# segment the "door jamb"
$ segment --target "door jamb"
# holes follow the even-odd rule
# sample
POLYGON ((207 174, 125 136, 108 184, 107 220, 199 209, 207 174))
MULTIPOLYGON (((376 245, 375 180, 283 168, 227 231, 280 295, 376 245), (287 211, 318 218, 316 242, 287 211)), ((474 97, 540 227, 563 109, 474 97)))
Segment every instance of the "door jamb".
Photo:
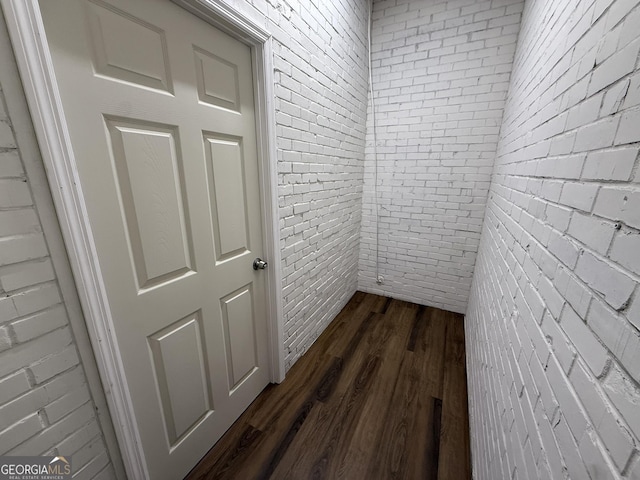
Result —
MULTIPOLYGON (((0 0, 2 5, 44 164, 86 322, 128 478, 149 478, 132 404, 123 373, 123 367, 88 217, 69 134, 55 77, 53 65, 37 0, 0 0)), ((270 378, 272 382, 281 382, 285 376, 283 331, 281 266, 277 193, 277 169, 275 143, 275 112, 273 97, 272 39, 268 32, 244 15, 219 0, 171 0, 251 47, 256 108, 256 129, 258 144, 265 252, 270 266, 267 272, 267 305, 269 336, 270 378)))

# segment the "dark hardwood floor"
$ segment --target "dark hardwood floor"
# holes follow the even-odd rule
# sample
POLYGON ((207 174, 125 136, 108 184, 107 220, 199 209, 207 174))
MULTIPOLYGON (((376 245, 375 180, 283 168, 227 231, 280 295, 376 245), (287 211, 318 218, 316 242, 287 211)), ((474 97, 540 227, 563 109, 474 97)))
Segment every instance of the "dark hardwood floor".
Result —
POLYGON ((291 368, 282 384, 269 386, 190 473, 187 479, 402 479, 465 480, 471 478, 463 322, 462 315, 358 292, 305 355, 291 368))

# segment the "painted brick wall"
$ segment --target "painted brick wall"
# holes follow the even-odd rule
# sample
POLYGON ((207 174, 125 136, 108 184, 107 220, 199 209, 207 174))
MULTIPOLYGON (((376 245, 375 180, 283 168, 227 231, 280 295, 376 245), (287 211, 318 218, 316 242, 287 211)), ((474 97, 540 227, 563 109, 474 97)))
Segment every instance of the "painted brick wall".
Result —
POLYGON ((466 323, 474 478, 479 479, 640 479, 640 288, 640 181, 638 152, 640 148, 640 6, 638 0, 533 0, 526 3, 502 129, 466 323))
POLYGON ((464 313, 468 299, 490 181, 524 0, 382 0, 374 3, 372 67, 376 113, 379 215, 379 272, 384 278, 384 285, 376 285, 376 231, 373 189, 374 177, 372 115, 368 115, 367 148, 361 241, 359 289, 464 313))
MULTIPOLYGON (((230 4, 273 33, 281 242, 283 269, 286 364, 288 369, 314 341, 356 290, 365 144, 368 63, 367 29, 368 1, 337 1, 229 0, 230 4)), ((0 453, 37 454, 57 447, 64 453, 74 453, 74 464, 94 458, 94 466, 105 466, 104 449, 70 331, 36 210, 31 199, 29 181, 22 167, 7 114, 0 109, 0 319, 0 453)))
POLYGON ((310 346, 356 291, 361 217, 367 104, 368 53, 367 32, 369 4, 367 0, 323 0, 319 1, 253 0, 229 2, 274 35, 274 56, 281 244, 283 271, 286 366, 290 367, 310 346))
MULTIPOLYGON (((66 307, 63 303, 38 211, 35 207, 29 182, 5 105, 5 96, 13 93, 3 91, 0 84, 0 455, 73 455, 74 478, 113 478, 114 473, 107 452, 71 329, 66 307)), ((7 41, 3 34, 0 41, 7 41)))

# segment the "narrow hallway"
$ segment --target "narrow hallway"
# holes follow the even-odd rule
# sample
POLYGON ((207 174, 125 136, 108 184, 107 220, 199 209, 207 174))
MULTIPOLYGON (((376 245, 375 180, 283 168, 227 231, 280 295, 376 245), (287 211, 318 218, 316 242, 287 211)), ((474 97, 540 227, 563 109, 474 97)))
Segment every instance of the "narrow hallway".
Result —
POLYGON ((282 384, 268 387, 190 474, 189 480, 223 478, 336 478, 359 479, 389 478, 470 479, 470 464, 464 346, 463 315, 370 294, 357 292, 337 317, 310 349, 291 370, 282 384))

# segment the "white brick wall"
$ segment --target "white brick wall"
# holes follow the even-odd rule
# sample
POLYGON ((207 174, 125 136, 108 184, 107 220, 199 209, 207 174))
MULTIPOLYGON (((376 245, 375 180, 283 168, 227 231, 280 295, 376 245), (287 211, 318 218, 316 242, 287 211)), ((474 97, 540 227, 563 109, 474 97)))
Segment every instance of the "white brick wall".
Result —
POLYGON ((373 13, 372 68, 376 104, 379 217, 379 272, 384 278, 384 285, 376 285, 376 233, 373 188, 374 176, 372 116, 368 117, 367 146, 361 239, 359 289, 460 312, 466 309, 496 149, 524 0, 375 0, 373 13))
POLYGON ((66 308, 62 301, 57 280, 30 187, 16 144, 11 121, 5 108, 5 95, 21 93, 3 91, 0 84, 0 455, 72 455, 76 478, 91 478, 99 474, 109 478, 114 475, 89 390, 70 327, 66 308))
POLYGON ((285 344, 287 369, 299 358, 343 307, 357 289, 357 279, 367 104, 368 52, 367 40, 368 0, 326 0, 316 1, 256 0, 228 1, 270 31, 274 37, 274 56, 281 240, 283 268, 285 344))
POLYGON ((471 296, 466 319, 471 427, 474 479, 640 479, 640 191, 639 157, 640 143, 640 2, 636 0, 531 0, 526 2, 500 138, 471 296))

